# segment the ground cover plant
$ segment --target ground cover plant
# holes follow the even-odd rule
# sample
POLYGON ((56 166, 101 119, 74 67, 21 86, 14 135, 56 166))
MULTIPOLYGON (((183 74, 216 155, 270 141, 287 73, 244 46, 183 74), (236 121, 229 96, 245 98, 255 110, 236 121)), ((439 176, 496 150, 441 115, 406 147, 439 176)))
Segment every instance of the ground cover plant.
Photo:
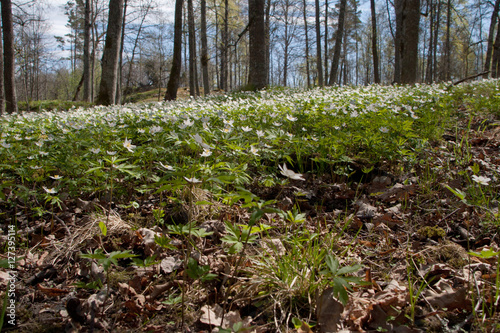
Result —
MULTIPOLYGON (((4 329, 20 331, 121 331, 168 332, 172 331, 267 332, 329 332, 343 329, 392 332, 447 331, 491 332, 498 330, 500 289, 498 235, 500 220, 498 209, 500 158, 500 81, 486 80, 458 85, 335 87, 307 90, 279 89, 165 103, 133 104, 109 107, 74 108, 66 112, 42 111, 0 118, 0 178, 1 264, 5 264, 10 250, 9 226, 14 226, 17 281, 15 294, 17 327, 3 321, 4 329)), ((3 304, 7 302, 9 275, 1 272, 3 304)))

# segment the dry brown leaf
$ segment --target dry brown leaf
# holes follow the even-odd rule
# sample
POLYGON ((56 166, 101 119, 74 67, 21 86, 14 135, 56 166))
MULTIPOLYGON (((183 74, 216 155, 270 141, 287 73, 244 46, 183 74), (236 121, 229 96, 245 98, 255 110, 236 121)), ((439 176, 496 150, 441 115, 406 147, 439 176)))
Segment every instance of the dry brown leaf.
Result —
POLYGON ((471 302, 467 298, 467 287, 459 288, 455 290, 451 285, 449 281, 444 279, 440 279, 433 287, 433 291, 429 289, 424 291, 423 295, 432 306, 438 309, 446 309, 450 310, 459 308, 460 309, 471 309, 471 302))
POLYGON ((333 293, 333 288, 329 288, 325 289, 317 301, 317 307, 316 312, 319 328, 321 333, 334 332, 338 332, 338 327, 340 323, 341 317, 344 307, 341 303, 334 298, 333 293))
POLYGON ((230 311, 223 316, 223 308, 217 304, 213 306, 205 305, 201 308, 202 314, 199 321, 205 324, 224 328, 224 329, 232 327, 235 324, 242 322, 244 327, 249 328, 252 320, 251 317, 247 317, 244 319, 242 319, 240 313, 237 311, 230 311))
POLYGON ((53 288, 46 288, 39 284, 38 283, 37 287, 41 292, 47 296, 52 297, 63 296, 69 293, 70 291, 65 289, 53 288))

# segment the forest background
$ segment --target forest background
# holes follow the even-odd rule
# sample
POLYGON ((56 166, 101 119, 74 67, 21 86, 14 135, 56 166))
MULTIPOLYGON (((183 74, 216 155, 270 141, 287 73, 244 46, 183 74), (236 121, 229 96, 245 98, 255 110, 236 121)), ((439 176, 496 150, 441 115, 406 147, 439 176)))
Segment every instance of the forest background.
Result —
MULTIPOLYGON (((499 1, 464 0, 373 0, 369 1, 347 0, 268 0, 262 3, 265 17, 266 73, 268 85, 301 87, 331 85, 353 85, 455 81, 485 72, 485 76, 497 77, 496 68, 500 58, 500 36, 497 25, 499 1), (397 16, 405 10, 417 12, 405 27, 397 16), (399 53, 413 47, 406 45, 415 45, 411 58, 412 63, 409 67, 399 53), (405 78, 404 71, 414 67, 409 78, 405 78)), ((41 106, 33 101, 47 100, 96 101, 101 80, 101 63, 108 24, 109 9, 114 0, 67 1, 63 6, 69 32, 60 36, 52 35, 51 22, 56 4, 49 1, 12 2, 11 6, 14 55, 14 84, 18 102, 23 102, 23 110, 41 106), (89 71, 88 89, 84 81, 86 60, 89 71), (84 20, 87 6, 89 21, 84 20), (87 30, 89 41, 84 42, 87 30)), ((249 2, 235 0, 179 1, 181 8, 182 63, 178 84, 193 96, 215 91, 229 91, 246 88, 249 82, 249 2)), ((174 18, 171 3, 155 0, 120 0, 122 40, 117 76, 117 94, 113 102, 97 104, 110 104, 134 101, 130 95, 139 91, 158 90, 156 97, 160 100, 171 74, 174 44, 174 18)), ((7 14, 9 1, 2 1, 3 16, 7 14)), ((3 27, 4 42, 9 32, 3 27)), ((6 87, 13 80, 4 79, 6 87)), ((5 57, 9 53, 4 44, 5 57)))

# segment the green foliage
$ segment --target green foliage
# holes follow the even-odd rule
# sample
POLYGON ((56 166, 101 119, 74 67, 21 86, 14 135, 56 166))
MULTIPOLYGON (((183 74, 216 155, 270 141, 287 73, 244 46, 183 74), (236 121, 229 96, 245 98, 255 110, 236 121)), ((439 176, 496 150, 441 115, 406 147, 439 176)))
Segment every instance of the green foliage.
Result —
POLYGON ((365 281, 361 278, 347 275, 348 274, 354 273, 361 269, 361 265, 357 265, 340 267, 339 260, 330 255, 326 255, 325 261, 327 268, 321 271, 320 273, 331 279, 330 283, 333 288, 333 292, 334 296, 338 298, 341 303, 345 306, 348 300, 348 296, 347 291, 352 291, 352 284, 360 286, 363 285, 369 285, 370 283, 365 281))

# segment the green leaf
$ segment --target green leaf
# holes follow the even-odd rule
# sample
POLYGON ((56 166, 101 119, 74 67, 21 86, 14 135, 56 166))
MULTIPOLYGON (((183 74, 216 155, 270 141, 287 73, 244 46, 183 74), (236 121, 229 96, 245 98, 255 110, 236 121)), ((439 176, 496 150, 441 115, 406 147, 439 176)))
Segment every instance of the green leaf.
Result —
POLYGON ((103 236, 106 236, 107 234, 107 227, 105 223, 101 221, 99 223, 100 230, 101 228, 101 234, 102 232, 103 236))

